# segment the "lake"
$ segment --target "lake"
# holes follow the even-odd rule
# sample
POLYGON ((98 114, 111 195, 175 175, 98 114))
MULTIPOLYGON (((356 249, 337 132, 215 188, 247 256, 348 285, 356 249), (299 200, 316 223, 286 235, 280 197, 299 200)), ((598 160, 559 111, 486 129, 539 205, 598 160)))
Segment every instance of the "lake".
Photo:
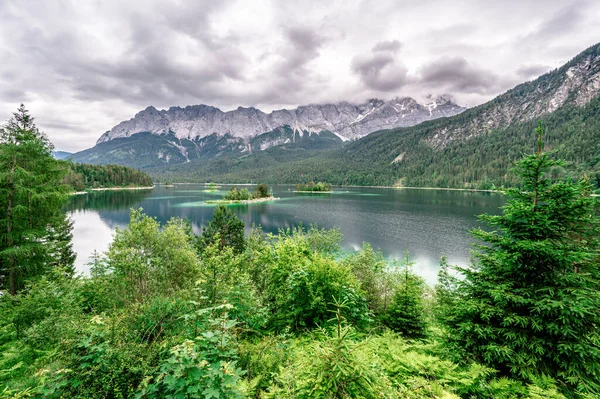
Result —
MULTIPOLYGON (((253 223, 262 226, 263 231, 276 233, 278 229, 313 224, 326 228, 339 227, 344 236, 342 246, 345 251, 359 250, 364 242, 368 242, 389 258, 403 258, 405 251, 409 251, 411 259, 415 262, 414 270, 431 284, 435 282, 441 255, 445 254, 451 264, 465 265, 469 263, 473 240, 468 233, 469 229, 480 226, 476 216, 483 213, 497 213, 504 202, 504 196, 496 193, 440 190, 376 188, 335 188, 333 193, 316 194, 294 193, 293 185, 272 185, 275 196, 282 199, 272 202, 229 206, 245 222, 248 231, 253 223)), ((164 223, 173 216, 189 219, 196 234, 200 233, 203 225, 212 219, 213 205, 207 205, 203 201, 218 199, 231 187, 225 184, 218 192, 206 193, 203 185, 182 184, 171 187, 158 186, 151 190, 100 191, 72 197, 68 209, 74 223, 73 246, 77 254, 76 271, 87 274, 89 257, 95 250, 102 252, 108 248, 115 228, 125 228, 129 219, 129 209, 142 207, 146 213, 164 223)))

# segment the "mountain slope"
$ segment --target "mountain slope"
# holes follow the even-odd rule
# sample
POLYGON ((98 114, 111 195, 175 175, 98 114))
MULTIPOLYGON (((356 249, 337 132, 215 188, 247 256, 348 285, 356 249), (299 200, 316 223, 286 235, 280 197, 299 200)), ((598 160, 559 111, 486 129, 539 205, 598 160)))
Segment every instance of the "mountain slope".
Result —
POLYGON ((180 139, 171 132, 166 134, 153 134, 149 132, 138 133, 126 138, 114 139, 98 144, 94 147, 72 155, 71 159, 75 162, 98 164, 118 164, 142 169, 155 168, 163 168, 167 165, 192 164, 204 163, 213 158, 227 156, 244 156, 276 146, 282 146, 293 147, 297 150, 305 150, 320 151, 340 147, 343 142, 339 137, 328 131, 322 131, 318 133, 300 132, 295 131, 288 126, 284 126, 247 140, 227 134, 223 135, 214 134, 194 139, 180 139))
POLYGON ((576 174, 589 173, 595 175, 600 172, 599 158, 600 120, 599 104, 600 86, 600 44, 586 50, 562 67, 535 80, 519 85, 489 102, 452 117, 433 120, 413 127, 376 132, 346 145, 342 149, 331 151, 305 161, 281 162, 276 170, 263 168, 249 169, 252 160, 231 160, 229 164, 236 165, 219 174, 211 163, 178 171, 186 180, 245 181, 262 179, 268 182, 296 182, 300 180, 324 180, 338 184, 431 186, 456 187, 487 187, 513 184, 512 177, 506 173, 512 162, 523 152, 533 151, 535 138, 532 132, 539 118, 548 126, 547 147, 556 149, 571 162, 570 170, 576 174))

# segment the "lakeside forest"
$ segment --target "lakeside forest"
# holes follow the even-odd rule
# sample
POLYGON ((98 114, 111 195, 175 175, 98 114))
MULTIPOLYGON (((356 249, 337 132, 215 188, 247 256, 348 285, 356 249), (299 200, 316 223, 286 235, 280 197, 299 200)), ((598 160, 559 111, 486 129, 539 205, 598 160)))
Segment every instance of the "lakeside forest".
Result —
POLYGON ((315 228, 282 230, 277 234, 264 234, 258 225, 245 237, 243 223, 225 206, 216 206, 213 218, 197 237, 186 220, 174 219, 162 226, 139 209, 131 211, 129 227, 117 231, 107 252, 93 257, 90 277, 74 276, 70 224, 63 210, 72 188, 64 183, 70 170, 51 156, 52 146, 22 107, 0 132, 0 398, 346 398, 594 398, 600 396, 600 291, 598 206, 589 179, 571 179, 561 173, 564 163, 555 153, 544 151, 544 127, 538 126, 535 137, 537 150, 516 162, 511 173, 519 188, 504 190, 508 200, 501 215, 480 217, 487 227, 471 231, 480 242, 470 268, 450 266, 442 257, 438 285, 430 288, 413 270, 409 253, 400 261, 388 261, 366 242, 360 251, 346 256, 340 252, 341 231, 315 228))

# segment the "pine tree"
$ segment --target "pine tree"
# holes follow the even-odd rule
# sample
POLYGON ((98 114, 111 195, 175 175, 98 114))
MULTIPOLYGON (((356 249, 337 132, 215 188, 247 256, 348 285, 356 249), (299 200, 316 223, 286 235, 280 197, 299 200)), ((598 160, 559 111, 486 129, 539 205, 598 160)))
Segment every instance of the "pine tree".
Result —
POLYGON ((48 227, 60 217, 62 207, 66 200, 66 189, 61 183, 67 171, 60 162, 55 160, 51 154, 53 147, 45 135, 38 130, 26 108, 22 105, 4 127, 0 131, 0 289, 7 289, 13 296, 22 286, 26 278, 41 274, 49 267, 48 238, 48 227))
POLYGON ((506 190, 507 200, 501 216, 484 215, 480 218, 495 230, 475 229, 472 234, 485 243, 480 247, 473 267, 461 269, 465 278, 458 283, 457 296, 448 327, 451 343, 464 350, 468 357, 496 368, 505 374, 528 379, 543 375, 550 375, 559 380, 572 391, 600 394, 600 284, 597 203, 590 195, 591 186, 588 181, 553 180, 548 173, 552 168, 563 165, 562 161, 554 160, 543 149, 543 130, 541 123, 536 131, 538 135, 538 149, 535 154, 524 156, 516 165, 515 170, 522 182, 521 188, 506 190))
POLYGON ((244 232, 244 224, 239 218, 223 205, 219 205, 215 209, 213 216, 213 220, 203 229, 202 235, 199 240, 199 246, 201 251, 217 239, 219 248, 222 250, 227 246, 232 247, 235 253, 239 253, 243 252, 245 247, 244 232))
POLYGON ((72 240, 73 236, 72 231, 73 227, 73 223, 66 214, 60 213, 49 225, 47 235, 48 254, 50 255, 50 265, 53 267, 63 267, 68 275, 72 277, 75 273, 74 264, 76 259, 76 255, 73 250, 72 240))
POLYGON ((395 293, 392 301, 384 317, 384 323, 391 329, 409 338, 420 338, 425 336, 426 325, 424 299, 423 297, 424 293, 425 283, 423 279, 412 271, 413 262, 409 262, 409 257, 407 252, 405 259, 403 269, 400 273, 400 283, 395 293))
POLYGON ((440 264, 440 269, 438 273, 438 281, 435 287, 435 299, 434 312, 436 319, 442 323, 450 324, 453 322, 451 318, 452 317, 453 309, 457 306, 456 301, 456 291, 459 280, 449 272, 455 267, 448 264, 445 254, 441 259, 440 264))

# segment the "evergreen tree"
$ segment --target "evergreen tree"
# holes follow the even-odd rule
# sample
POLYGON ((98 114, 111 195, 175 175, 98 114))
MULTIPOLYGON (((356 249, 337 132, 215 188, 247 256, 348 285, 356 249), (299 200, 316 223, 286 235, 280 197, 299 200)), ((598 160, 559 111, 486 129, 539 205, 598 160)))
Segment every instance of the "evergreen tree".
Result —
POLYGON ((47 237, 48 246, 48 252, 51 257, 50 263, 52 267, 63 267, 69 276, 73 276, 75 272, 74 265, 76 259, 76 255, 73 250, 72 240, 73 236, 72 233, 73 223, 66 214, 60 213, 50 225, 49 225, 47 237))
POLYGON ((44 273, 50 265, 49 240, 47 227, 57 222, 66 199, 66 188, 61 182, 67 170, 51 156, 53 147, 45 135, 38 130, 26 108, 22 105, 4 127, 0 131, 0 288, 7 289, 14 295, 22 286, 26 278, 44 273))
POLYGON ((199 245, 201 252, 209 245, 216 242, 221 251, 227 246, 231 246, 235 254, 243 252, 245 247, 244 232, 244 223, 234 214, 224 206, 220 205, 215 208, 213 216, 213 220, 209 222, 207 226, 203 228, 202 234, 199 240, 199 245))
POLYGON ((384 323, 391 329, 407 337, 414 338, 420 338, 424 336, 426 328, 424 298, 423 299, 425 284, 423 279, 411 270, 413 263, 409 261, 408 252, 405 258, 404 269, 401 273, 400 283, 384 318, 384 323))
POLYGON ((449 318, 449 336, 452 343, 464 350, 468 357, 499 369, 503 373, 527 379, 542 375, 549 375, 561 381, 573 392, 600 394, 600 272, 598 266, 598 222, 595 199, 590 196, 590 185, 588 181, 553 180, 548 173, 553 167, 564 165, 562 161, 553 160, 543 149, 543 129, 540 123, 536 131, 538 135, 538 152, 524 157, 516 165, 515 170, 522 182, 521 189, 506 190, 508 200, 501 216, 483 215, 480 219, 496 230, 492 231, 477 229, 472 234, 486 244, 481 245, 472 268, 461 269, 465 279, 458 282, 456 306, 449 318))

